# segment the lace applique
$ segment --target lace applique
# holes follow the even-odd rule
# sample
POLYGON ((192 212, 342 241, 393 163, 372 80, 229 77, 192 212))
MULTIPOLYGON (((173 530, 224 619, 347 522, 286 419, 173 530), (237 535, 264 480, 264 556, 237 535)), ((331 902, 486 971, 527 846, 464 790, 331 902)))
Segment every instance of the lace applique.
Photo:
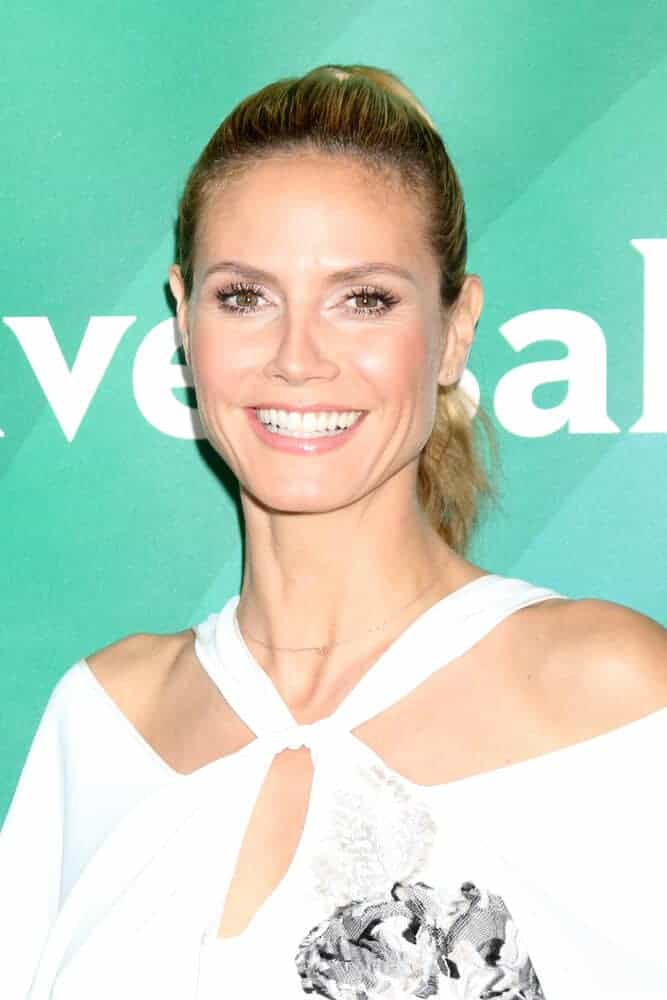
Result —
POLYGON ((334 803, 328 826, 312 864, 313 888, 318 898, 331 908, 387 890, 399 879, 407 881, 415 878, 430 855, 436 832, 436 825, 426 806, 412 795, 405 785, 377 764, 356 772, 354 782, 334 793, 334 803))
POLYGON ((412 883, 396 882, 389 892, 337 907, 330 917, 313 927, 299 945, 295 960, 303 992, 337 1000, 400 1000, 407 997, 426 998, 435 996, 456 1000, 546 1000, 541 985, 502 897, 479 890, 473 882, 464 882, 457 893, 446 893, 421 882, 412 883))

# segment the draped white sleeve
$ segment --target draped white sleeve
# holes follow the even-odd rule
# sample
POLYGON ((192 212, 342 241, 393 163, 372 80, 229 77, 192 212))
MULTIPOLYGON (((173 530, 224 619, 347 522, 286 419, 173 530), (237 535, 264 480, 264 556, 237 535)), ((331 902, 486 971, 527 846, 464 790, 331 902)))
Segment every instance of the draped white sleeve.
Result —
POLYGON ((93 676, 84 661, 77 661, 55 684, 35 732, 0 834, 0 996, 5 1000, 25 1000, 68 898, 106 838, 137 805, 177 777, 145 744, 93 676))

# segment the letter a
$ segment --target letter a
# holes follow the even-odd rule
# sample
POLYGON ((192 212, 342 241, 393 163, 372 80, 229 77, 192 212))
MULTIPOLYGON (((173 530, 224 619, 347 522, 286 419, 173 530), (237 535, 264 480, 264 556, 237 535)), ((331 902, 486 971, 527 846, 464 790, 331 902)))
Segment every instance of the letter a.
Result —
POLYGON ((611 434, 620 432, 620 428, 608 416, 606 410, 606 343, 603 332, 592 318, 578 311, 559 309, 534 310, 518 315, 501 326, 500 332, 516 351, 536 342, 552 340, 563 343, 569 350, 565 358, 527 363, 513 368, 502 377, 497 386, 494 400, 497 417, 506 429, 519 436, 536 438, 552 434, 566 426, 571 434, 611 434), (567 382, 568 390, 565 399, 558 405, 546 408, 535 405, 532 392, 540 385, 559 381, 567 382))

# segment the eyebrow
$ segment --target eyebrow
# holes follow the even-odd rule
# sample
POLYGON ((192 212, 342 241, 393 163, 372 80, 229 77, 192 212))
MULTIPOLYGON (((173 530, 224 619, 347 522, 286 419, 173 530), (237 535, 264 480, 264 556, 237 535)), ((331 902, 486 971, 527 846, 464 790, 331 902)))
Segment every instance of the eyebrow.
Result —
MULTIPOLYGON (((354 281, 369 274, 381 272, 389 273, 406 279, 416 285, 415 276, 407 269, 400 266, 386 262, 365 262, 358 265, 329 273, 326 277, 326 281, 330 284, 354 281)), ((278 281, 277 277, 269 272, 252 266, 243 262, 231 260, 224 260, 211 265, 204 273, 204 280, 214 273, 221 271, 229 271, 239 274, 256 281, 269 283, 278 281)))

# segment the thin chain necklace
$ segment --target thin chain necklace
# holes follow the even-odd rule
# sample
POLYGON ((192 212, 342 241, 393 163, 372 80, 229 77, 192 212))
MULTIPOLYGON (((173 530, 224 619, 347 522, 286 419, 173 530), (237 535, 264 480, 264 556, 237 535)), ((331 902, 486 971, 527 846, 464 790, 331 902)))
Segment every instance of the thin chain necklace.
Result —
MULTIPOLYGON (((375 631, 379 631, 392 621, 401 613, 422 597, 437 581, 440 577, 436 576, 431 582, 405 605, 388 619, 370 629, 365 631, 362 635, 344 639, 325 645, 302 647, 281 647, 270 644, 246 632, 246 637, 263 646, 278 651, 289 651, 293 652, 306 651, 315 651, 321 655, 325 655, 335 646, 356 641, 375 631)), ((235 615, 237 627, 241 628, 236 610, 235 615)))

